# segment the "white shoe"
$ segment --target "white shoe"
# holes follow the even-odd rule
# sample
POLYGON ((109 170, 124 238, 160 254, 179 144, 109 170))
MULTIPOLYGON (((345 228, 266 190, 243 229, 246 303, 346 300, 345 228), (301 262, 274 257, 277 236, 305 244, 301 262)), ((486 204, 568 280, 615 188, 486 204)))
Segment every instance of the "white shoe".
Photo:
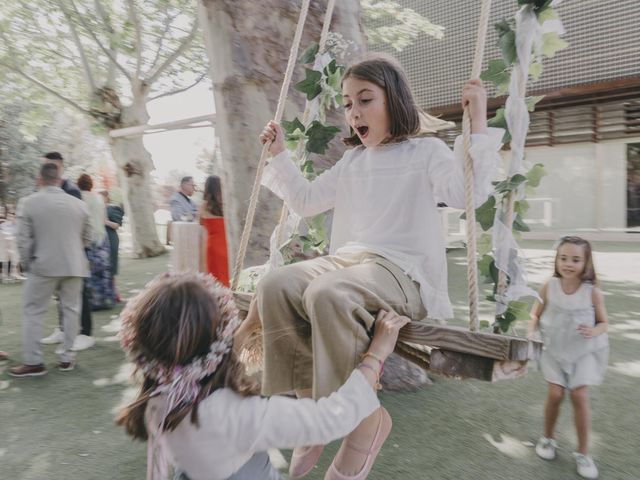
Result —
POLYGON ((573 454, 576 460, 577 472, 581 477, 588 479, 597 479, 599 474, 598 470, 591 456, 575 452, 573 454))
POLYGON ((556 451, 557 445, 556 440, 551 438, 541 437, 538 442, 535 448, 535 451, 538 456, 546 460, 553 460, 556 456, 556 451))
POLYGON ((40 340, 40 343, 45 345, 61 343, 64 342, 64 332, 59 329, 61 328, 56 327, 51 335, 40 340))
POLYGON ((95 339, 90 336, 79 334, 75 339, 73 345, 71 349, 73 351, 79 351, 87 349, 95 345, 95 339))

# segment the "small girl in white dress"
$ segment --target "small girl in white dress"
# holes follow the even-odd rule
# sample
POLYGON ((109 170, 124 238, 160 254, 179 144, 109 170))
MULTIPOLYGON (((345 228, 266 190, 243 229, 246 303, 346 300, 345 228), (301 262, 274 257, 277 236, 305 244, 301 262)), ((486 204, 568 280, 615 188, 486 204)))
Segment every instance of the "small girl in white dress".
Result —
POLYGON ((602 382, 608 361, 609 346, 607 332, 608 321, 602 291, 598 288, 593 263, 590 243, 580 237, 568 236, 561 238, 556 254, 554 276, 539 290, 541 301, 536 301, 531 312, 529 334, 531 338, 539 327, 544 345, 540 365, 549 388, 545 409, 544 436, 538 441, 536 452, 540 457, 549 460, 555 458, 557 446, 554 431, 565 391, 569 389, 574 410, 579 449, 575 453, 578 474, 585 478, 597 478, 598 470, 588 452, 588 440, 591 416, 588 394, 588 385, 598 385, 602 382))

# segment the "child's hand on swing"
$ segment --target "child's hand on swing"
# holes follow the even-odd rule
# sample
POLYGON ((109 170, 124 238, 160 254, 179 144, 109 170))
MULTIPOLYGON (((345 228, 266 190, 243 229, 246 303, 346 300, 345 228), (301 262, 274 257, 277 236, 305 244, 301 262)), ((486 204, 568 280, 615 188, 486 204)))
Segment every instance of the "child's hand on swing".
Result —
POLYGON ((481 80, 476 79, 467 81, 464 86, 462 92, 461 103, 463 108, 468 107, 471 121, 472 133, 486 133, 487 121, 487 97, 486 90, 481 80))
POLYGON ((374 328, 374 335, 368 351, 384 361, 394 350, 400 329, 411 321, 408 317, 399 315, 392 310, 388 311, 380 310, 377 316, 374 328))
POLYGON ((268 152, 271 156, 275 156, 284 151, 284 133, 281 127, 276 122, 270 121, 264 128, 259 137, 261 144, 266 145, 264 144, 269 143, 268 152))

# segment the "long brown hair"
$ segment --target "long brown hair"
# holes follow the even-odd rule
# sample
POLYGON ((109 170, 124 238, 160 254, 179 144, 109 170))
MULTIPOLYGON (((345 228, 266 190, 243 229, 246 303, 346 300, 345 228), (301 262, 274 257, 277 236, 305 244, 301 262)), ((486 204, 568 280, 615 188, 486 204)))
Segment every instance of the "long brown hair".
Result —
MULTIPOLYGON (((140 294, 135 304, 135 310, 129 312, 134 331, 131 348, 148 359, 157 361, 167 366, 185 365, 208 354, 211 345, 216 339, 216 331, 221 320, 216 300, 195 273, 181 273, 156 280, 140 294)), ((167 417, 165 424, 166 430, 174 430, 189 413, 193 424, 198 425, 198 404, 218 388, 229 388, 244 396, 258 393, 257 384, 246 376, 244 367, 231 349, 213 374, 201 380, 201 388, 194 405, 178 405, 167 417)), ((116 419, 117 424, 125 427, 128 434, 138 439, 146 440, 148 436, 145 420, 146 407, 157 385, 157 381, 145 376, 140 391, 135 401, 121 410, 116 419)))
POLYGON ((595 285, 599 284, 596 275, 592 255, 592 247, 589 241, 577 236, 563 236, 560 240, 556 249, 556 253, 554 263, 554 277, 562 277, 558 269, 557 265, 560 247, 566 244, 571 244, 583 247, 585 256, 585 266, 580 279, 584 282, 590 282, 595 285))
MULTIPOLYGON (((350 77, 373 83, 385 91, 386 101, 390 122, 390 136, 387 142, 397 142, 418 134, 420 130, 420 110, 413 97, 406 74, 400 64, 391 56, 380 54, 376 55, 348 67, 343 75, 341 83, 350 77)), ((356 132, 350 126, 350 136, 342 140, 347 146, 356 146, 361 145, 361 141, 356 132)))
POLYGON ((211 175, 206 179, 204 191, 204 200, 206 203, 207 210, 210 214, 218 216, 223 216, 223 208, 222 197, 221 180, 219 176, 211 175))

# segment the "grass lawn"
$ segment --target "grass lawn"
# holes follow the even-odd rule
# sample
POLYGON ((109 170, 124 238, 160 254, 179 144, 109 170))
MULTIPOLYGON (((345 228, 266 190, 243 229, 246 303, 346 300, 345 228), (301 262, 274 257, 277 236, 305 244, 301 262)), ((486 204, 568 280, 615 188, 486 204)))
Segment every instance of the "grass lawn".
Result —
MULTIPOLYGON (((146 445, 132 442, 113 422, 114 410, 134 391, 128 382, 129 370, 113 329, 119 309, 93 313, 97 346, 78 354, 78 366, 73 372, 61 373, 55 369, 54 345, 44 347, 49 374, 41 378, 11 379, 5 369, 21 361, 21 285, 0 285, 0 348, 11 353, 11 361, 0 363, 0 480, 62 479, 67 480, 111 479, 141 479, 145 477, 146 445)), ((434 378, 434 384, 414 393, 381 394, 381 400, 394 419, 394 428, 378 458, 370 479, 497 480, 560 480, 578 478, 571 453, 576 443, 569 401, 564 404, 558 427, 559 458, 549 463, 536 457, 532 447, 542 430, 542 411, 547 385, 539 372, 532 368, 524 379, 494 384, 434 378)), ((596 268, 602 280, 610 322, 611 353, 609 370, 603 385, 592 389, 593 428, 592 451, 604 480, 630 480, 640 478, 640 434, 640 244, 595 244, 596 268)), ((124 297, 133 295, 156 274, 166 270, 168 256, 144 260, 122 259, 119 287, 124 297)), ((463 250, 449 251, 450 292, 459 323, 466 317, 465 254, 463 250)), ((550 242, 525 242, 530 281, 536 287, 551 274, 553 253, 550 242)), ((335 442, 328 447, 308 479, 321 480, 339 444, 335 442)), ((57 322, 53 301, 43 335, 48 335, 57 322)), ((491 317, 491 304, 484 303, 480 312, 486 319, 491 317)), ((524 334, 525 326, 518 326, 519 333, 524 334)))

